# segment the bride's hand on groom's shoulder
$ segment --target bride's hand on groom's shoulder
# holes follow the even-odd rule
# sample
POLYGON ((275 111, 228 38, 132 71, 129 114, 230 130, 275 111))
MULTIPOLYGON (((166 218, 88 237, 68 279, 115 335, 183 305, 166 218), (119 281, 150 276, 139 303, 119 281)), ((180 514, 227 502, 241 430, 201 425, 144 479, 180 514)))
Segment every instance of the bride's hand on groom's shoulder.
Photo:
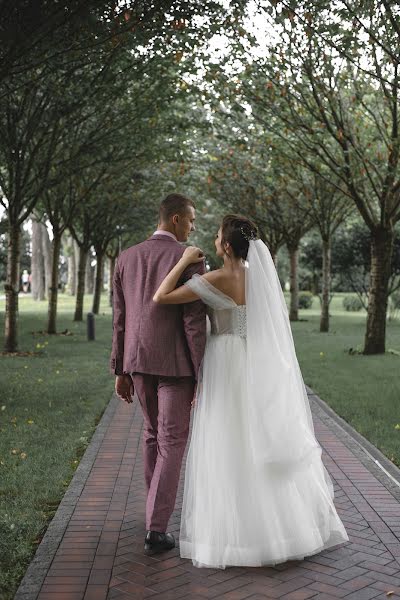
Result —
POLYGON ((189 264, 198 263, 204 261, 205 257, 204 254, 201 249, 198 248, 193 246, 188 246, 185 250, 182 256, 182 259, 185 263, 189 265, 189 264))
POLYGON ((132 379, 129 375, 117 375, 115 381, 115 391, 118 397, 128 403, 132 403, 133 401, 134 389, 132 379))

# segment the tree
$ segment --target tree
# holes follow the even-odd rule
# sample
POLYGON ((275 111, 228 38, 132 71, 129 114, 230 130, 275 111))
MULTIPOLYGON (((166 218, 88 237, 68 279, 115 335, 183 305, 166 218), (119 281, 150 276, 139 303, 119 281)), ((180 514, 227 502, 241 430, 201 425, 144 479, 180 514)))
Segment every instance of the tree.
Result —
MULTIPOLYGON (((365 309, 368 310, 370 283, 371 254, 370 251, 370 232, 363 222, 353 220, 348 224, 341 227, 338 231, 336 242, 333 249, 333 259, 340 287, 345 290, 350 290, 356 293, 365 309)), ((400 288, 400 239, 399 228, 396 226, 394 237, 394 250, 392 254, 391 269, 391 274, 388 287, 389 295, 396 291, 400 288)))
POLYGON ((329 308, 331 297, 331 262, 332 240, 337 230, 351 213, 353 210, 353 206, 350 202, 348 196, 340 191, 340 185, 334 186, 327 182, 327 178, 323 178, 315 173, 311 173, 308 177, 305 173, 305 178, 303 192, 309 207, 311 217, 318 229, 322 240, 322 280, 321 303, 320 331, 325 332, 329 331, 329 308))
POLYGON ((316 1, 311 3, 295 2, 288 6, 286 2, 267 5, 280 33, 280 40, 271 50, 267 60, 255 67, 252 76, 246 73, 250 85, 242 84, 260 118, 284 138, 306 168, 322 176, 328 169, 330 184, 340 180, 343 191, 351 198, 371 233, 371 255, 370 298, 364 347, 364 354, 384 353, 386 316, 394 224, 400 219, 400 183, 397 173, 399 157, 398 110, 398 59, 392 59, 398 36, 395 22, 383 8, 377 10, 377 3, 341 2, 339 12, 338 6, 316 1), (368 45, 365 42, 365 32, 357 26, 360 19, 370 24, 371 34, 368 45))
POLYGON ((31 213, 44 191, 48 181, 51 160, 59 133, 55 107, 51 100, 49 91, 43 93, 33 82, 30 88, 26 87, 18 94, 6 97, 0 104, 0 110, 3 109, 4 119, 0 119, 0 163, 3 167, 0 171, 0 201, 6 212, 8 223, 8 248, 6 292, 5 342, 5 350, 11 352, 17 349, 17 326, 21 225, 31 213))
POLYGON ((208 151, 208 189, 218 204, 221 217, 225 212, 241 213, 252 219, 258 226, 261 238, 269 247, 272 257, 276 260, 278 249, 285 243, 285 227, 281 203, 283 196, 281 188, 275 184, 270 166, 271 160, 270 151, 259 129, 249 122, 248 116, 234 114, 225 108, 223 115, 214 115, 213 119, 212 142, 208 151))
MULTIPOLYGON (((131 99, 124 89, 133 90, 127 83, 133 81, 138 91, 147 89, 148 95, 140 104, 150 113, 161 89, 163 76, 155 93, 156 71, 165 64, 165 73, 170 70, 175 82, 179 81, 178 70, 182 62, 188 69, 193 68, 205 41, 222 27, 233 28, 242 9, 242 3, 238 1, 225 8, 210 0, 201 4, 191 0, 164 2, 157 0, 149 5, 143 2, 97 3, 61 2, 56 5, 47 1, 18 0, 14 3, 0 3, 0 15, 7 24, 0 51, 2 62, 0 76, 3 86, 0 102, 0 200, 5 208, 9 224, 6 294, 5 349, 13 352, 17 347, 17 331, 20 227, 49 188, 60 183, 63 171, 58 168, 67 160, 76 159, 76 155, 66 158, 65 148, 59 155, 60 140, 73 123, 78 125, 90 119, 90 109, 95 110, 103 99, 105 108, 112 106, 112 101, 121 97, 128 103, 131 99), (115 97, 117 88, 123 92, 115 97)), ((168 102, 172 95, 159 94, 160 101, 168 102)), ((104 131, 100 127, 94 143, 98 144, 104 131)), ((91 147, 91 141, 85 145, 87 152, 91 147)), ((106 136, 110 136, 110 128, 106 126, 106 136)))
POLYGON ((32 279, 31 280, 31 290, 33 299, 41 301, 45 299, 44 272, 44 268, 42 252, 43 239, 42 241, 43 233, 42 225, 36 214, 33 214, 31 219, 32 225, 32 237, 31 241, 32 245, 31 272, 32 279))
POLYGON ((72 64, 78 56, 81 65, 87 65, 105 48, 118 48, 124 45, 143 48, 150 47, 154 50, 166 49, 166 44, 175 52, 190 48, 194 50, 203 43, 211 24, 214 33, 224 24, 228 26, 230 17, 237 17, 242 9, 242 2, 232 2, 229 10, 210 0, 198 3, 194 0, 154 0, 150 3, 127 0, 118 3, 110 0, 60 0, 56 3, 46 0, 0 0, 0 20, 2 24, 0 51, 0 81, 18 88, 17 76, 29 75, 36 70, 42 71, 60 59, 72 64))
POLYGON ((116 242, 120 239, 122 227, 120 227, 121 219, 121 214, 125 214, 125 222, 124 227, 126 228, 130 221, 128 214, 132 214, 132 201, 130 195, 126 195, 126 190, 129 189, 129 181, 126 181, 126 176, 120 176, 119 181, 116 175, 110 177, 99 189, 97 193, 96 209, 93 229, 91 235, 91 239, 96 255, 96 270, 93 295, 92 313, 99 314, 100 301, 103 284, 104 266, 107 250, 112 241, 116 242))
POLYGON ((85 278, 85 291, 88 293, 93 293, 94 287, 94 267, 92 267, 92 261, 93 259, 92 252, 89 250, 86 267, 85 278))
POLYGON ((223 151, 219 148, 219 157, 212 165, 210 173, 213 182, 218 184, 219 194, 225 198, 225 203, 238 212, 244 213, 255 221, 259 227, 261 238, 266 242, 275 261, 279 249, 284 243, 288 247, 290 259, 290 305, 289 316, 292 321, 298 320, 298 257, 300 241, 303 236, 314 224, 309 206, 305 199, 299 170, 293 169, 293 161, 287 160, 285 155, 280 150, 280 141, 277 137, 273 139, 255 122, 246 109, 236 107, 226 111, 224 121, 214 119, 220 126, 221 132, 229 146, 223 151))

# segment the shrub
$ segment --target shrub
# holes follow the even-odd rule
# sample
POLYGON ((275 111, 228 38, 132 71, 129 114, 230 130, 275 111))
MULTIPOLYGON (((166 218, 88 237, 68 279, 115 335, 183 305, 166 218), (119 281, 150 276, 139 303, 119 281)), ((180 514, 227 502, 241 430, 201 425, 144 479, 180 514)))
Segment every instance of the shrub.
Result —
POLYGON ((397 319, 400 311, 400 291, 395 291, 390 295, 389 300, 389 319, 397 319))
POLYGON ((392 307, 397 310, 400 309, 400 291, 396 291, 391 294, 390 297, 392 307))
POLYGON ((346 311, 357 312, 355 311, 360 311, 363 307, 361 300, 356 296, 345 296, 343 299, 343 306, 346 311))
POLYGON ((307 309, 312 307, 313 301, 313 296, 311 292, 309 291, 303 291, 305 292, 300 292, 299 297, 299 308, 302 309, 307 309))

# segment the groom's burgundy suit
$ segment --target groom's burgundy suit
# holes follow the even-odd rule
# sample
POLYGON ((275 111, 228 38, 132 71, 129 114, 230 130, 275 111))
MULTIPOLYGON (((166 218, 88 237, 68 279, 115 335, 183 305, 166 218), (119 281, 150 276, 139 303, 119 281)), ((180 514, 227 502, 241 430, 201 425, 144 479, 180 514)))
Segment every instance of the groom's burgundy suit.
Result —
MULTIPOLYGON (((122 252, 118 258, 113 277, 113 336, 110 366, 114 374, 131 374, 136 392, 143 410, 144 418, 143 446, 145 479, 148 493, 146 508, 146 530, 165 532, 174 507, 182 460, 189 432, 190 412, 195 382, 204 352, 206 337, 205 305, 200 301, 178 305, 162 305, 154 303, 152 299, 161 282, 182 256, 184 247, 173 238, 159 232, 147 240, 122 252)), ((195 273, 204 273, 204 263, 196 263, 187 268, 177 286, 185 282, 195 273)))

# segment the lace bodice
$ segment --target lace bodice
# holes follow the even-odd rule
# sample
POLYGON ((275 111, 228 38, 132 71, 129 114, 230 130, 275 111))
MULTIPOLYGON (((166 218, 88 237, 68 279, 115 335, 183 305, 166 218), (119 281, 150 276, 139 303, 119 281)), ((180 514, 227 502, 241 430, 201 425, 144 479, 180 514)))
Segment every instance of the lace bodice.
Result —
POLYGON ((246 338, 247 327, 246 322, 246 305, 238 305, 228 296, 216 288, 206 280, 196 273, 190 280, 185 283, 200 297, 207 306, 207 313, 209 317, 211 326, 211 335, 237 335, 241 337, 246 338))
POLYGON ((224 309, 215 309, 208 307, 207 312, 211 325, 211 335, 224 335, 229 334, 234 335, 238 335, 245 338, 246 336, 246 306, 242 305, 237 305, 236 307, 224 309))

